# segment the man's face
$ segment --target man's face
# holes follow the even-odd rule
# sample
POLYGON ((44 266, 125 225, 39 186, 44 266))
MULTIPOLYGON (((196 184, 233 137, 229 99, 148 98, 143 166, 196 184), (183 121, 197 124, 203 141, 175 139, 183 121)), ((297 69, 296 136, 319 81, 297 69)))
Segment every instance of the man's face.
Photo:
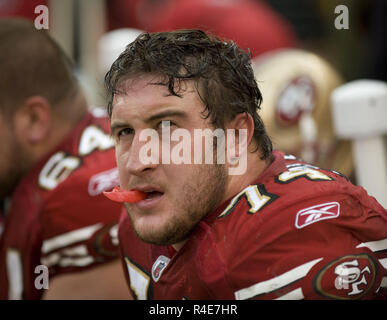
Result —
POLYGON ((26 165, 25 165, 28 160, 23 149, 17 139, 11 121, 0 112, 0 135, 1 139, 0 146, 0 199, 10 195, 25 172, 26 165))
MULTIPOLYGON (((208 120, 202 117, 203 106, 191 82, 184 83, 186 89, 182 94, 182 98, 170 95, 165 86, 151 84, 159 81, 154 77, 144 76, 135 80, 128 80, 123 85, 123 91, 127 93, 116 95, 113 102, 113 110, 111 120, 112 134, 116 141, 116 155, 119 172, 121 188, 126 190, 135 189, 147 192, 147 198, 134 204, 124 203, 136 233, 143 241, 161 245, 174 244, 186 239, 197 223, 208 213, 221 203, 225 194, 227 179, 227 174, 224 165, 210 164, 193 164, 175 164, 173 160, 166 164, 162 160, 162 150, 166 145, 166 138, 162 134, 165 129, 165 121, 170 121, 169 129, 171 134, 180 127, 190 133, 192 153, 199 141, 194 141, 194 129, 212 129, 208 120), (157 163, 146 165, 139 155, 147 142, 138 138, 145 129, 154 129, 158 134, 158 144, 160 152, 157 163)), ((171 141, 169 150, 173 150, 178 142, 171 141)))

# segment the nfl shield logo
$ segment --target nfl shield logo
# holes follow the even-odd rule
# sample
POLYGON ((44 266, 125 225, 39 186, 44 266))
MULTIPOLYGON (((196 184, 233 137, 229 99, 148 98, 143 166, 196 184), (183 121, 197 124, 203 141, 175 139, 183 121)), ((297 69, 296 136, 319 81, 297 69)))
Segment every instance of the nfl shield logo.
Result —
POLYGON ((167 266, 170 260, 168 257, 162 255, 158 257, 152 267, 152 277, 155 282, 157 282, 160 278, 162 274, 162 273, 167 266))

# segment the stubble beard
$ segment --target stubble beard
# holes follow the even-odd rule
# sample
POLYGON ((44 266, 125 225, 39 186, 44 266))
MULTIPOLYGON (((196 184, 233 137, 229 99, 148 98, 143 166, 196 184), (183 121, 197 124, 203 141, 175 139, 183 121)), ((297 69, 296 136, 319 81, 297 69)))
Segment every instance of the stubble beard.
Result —
POLYGON ((3 168, 2 171, 4 170, 5 172, 0 173, 0 199, 3 199, 11 195, 22 179, 24 175, 28 172, 29 167, 29 163, 31 156, 25 152, 20 144, 19 145, 15 139, 14 141, 10 142, 9 141, 6 143, 10 143, 11 149, 5 156, 6 157, 7 169, 3 168))
POLYGON ((136 234, 139 239, 145 242, 158 245, 170 245, 175 244, 187 239, 194 229, 197 224, 209 213, 215 209, 222 201, 226 190, 227 180, 227 173, 224 165, 214 164, 216 165, 199 165, 193 173, 191 179, 187 179, 184 183, 181 191, 174 197, 172 205, 173 214, 169 216, 167 221, 161 230, 155 230, 144 233, 136 229, 136 225, 131 216, 129 206, 125 206, 127 210, 136 234))

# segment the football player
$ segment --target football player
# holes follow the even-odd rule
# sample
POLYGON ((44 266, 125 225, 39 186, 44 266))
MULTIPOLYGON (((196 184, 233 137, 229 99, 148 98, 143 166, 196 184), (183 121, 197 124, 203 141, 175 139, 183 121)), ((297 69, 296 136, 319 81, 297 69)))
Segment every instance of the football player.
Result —
POLYGON ((136 299, 370 299, 386 297, 387 277, 387 211, 362 188, 352 184, 341 174, 311 165, 281 151, 273 151, 271 141, 258 114, 262 97, 255 80, 249 56, 231 41, 221 40, 200 30, 181 30, 169 32, 143 34, 130 44, 113 64, 105 79, 110 95, 108 111, 111 118, 111 130, 114 138, 121 190, 142 193, 145 198, 134 203, 127 201, 119 224, 119 241, 129 286, 136 299), (231 136, 225 134, 209 152, 218 160, 220 146, 226 146, 227 161, 211 163, 200 161, 205 155, 202 139, 194 140, 198 130, 215 133, 215 129, 236 132, 233 146, 231 136), (233 175, 230 171, 244 156, 247 160, 246 170, 233 175), (169 161, 180 157, 188 148, 192 161, 169 161), (165 156, 164 150, 172 150, 165 156))
POLYGON ((0 299, 110 299, 128 298, 130 294, 126 288, 117 246, 117 226, 121 205, 111 202, 103 196, 102 192, 115 186, 118 180, 118 176, 106 113, 88 111, 87 103, 73 75, 71 62, 45 30, 36 30, 32 23, 19 19, 1 19, 0 24, 0 125, 1 147, 0 170, 0 226, 0 299))

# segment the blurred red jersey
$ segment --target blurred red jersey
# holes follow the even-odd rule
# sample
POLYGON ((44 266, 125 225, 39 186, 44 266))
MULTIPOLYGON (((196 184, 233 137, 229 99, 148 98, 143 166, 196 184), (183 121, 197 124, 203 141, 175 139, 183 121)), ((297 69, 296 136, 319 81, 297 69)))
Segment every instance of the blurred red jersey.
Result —
POLYGON ((43 5, 48 6, 48 0, 0 0, 0 17, 21 17, 33 20, 40 14, 35 12, 35 10, 38 6, 43 5))
POLYGON ((199 223, 184 246, 175 255, 166 247, 143 243, 135 236, 126 212, 121 215, 119 237, 124 266, 131 289, 138 299, 369 299, 386 298, 387 278, 387 211, 372 197, 368 196, 364 189, 353 185, 339 173, 320 169, 277 151, 271 165, 250 185, 209 214, 199 223))
POLYGON ((219 37, 233 40, 243 49, 249 48, 254 57, 266 52, 282 48, 297 47, 297 37, 290 23, 263 1, 239 0, 171 0, 161 1, 137 0, 111 0, 108 4, 109 21, 110 29, 127 27, 131 27, 150 32, 169 31, 179 29, 200 29, 211 32, 219 37))
POLYGON ((81 271, 111 260, 118 256, 117 227, 121 205, 113 203, 102 195, 102 191, 110 189, 118 184, 118 174, 115 161, 113 144, 108 129, 108 120, 105 116, 101 117, 88 113, 56 149, 44 159, 25 177, 15 190, 3 221, 0 248, 0 299, 40 299, 44 291, 38 278, 44 270, 49 271, 49 279, 59 274, 81 271))

